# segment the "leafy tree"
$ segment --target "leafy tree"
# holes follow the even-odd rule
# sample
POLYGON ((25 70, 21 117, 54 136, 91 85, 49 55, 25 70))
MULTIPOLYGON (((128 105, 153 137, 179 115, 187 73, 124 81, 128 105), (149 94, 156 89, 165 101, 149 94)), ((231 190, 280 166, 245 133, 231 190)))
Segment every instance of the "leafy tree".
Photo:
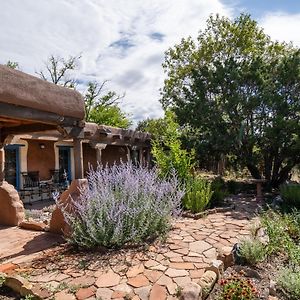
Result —
POLYGON ((75 88, 76 84, 76 80, 74 77, 70 76, 72 72, 77 68, 79 60, 82 56, 71 56, 66 59, 59 56, 50 55, 49 59, 45 63, 46 70, 38 72, 36 72, 43 80, 49 81, 55 84, 70 88, 75 88))
MULTIPOLYGON (((125 95, 118 95, 113 91, 103 92, 103 89, 107 81, 101 83, 95 82, 89 82, 88 85, 87 91, 84 95, 86 115, 86 121, 94 122, 98 124, 127 128, 131 125, 131 123, 127 115, 118 107, 118 100, 122 99, 125 95)), ((49 81, 55 84, 70 88, 76 88, 76 78, 72 76, 72 72, 78 67, 78 63, 81 57, 82 56, 71 56, 67 59, 57 56, 51 55, 45 63, 45 70, 36 73, 44 80, 49 81)))
POLYGON ((205 31, 201 30, 195 42, 191 37, 184 39, 177 45, 167 51, 163 66, 167 74, 161 100, 164 107, 172 109, 175 113, 180 124, 190 129, 190 142, 205 158, 227 155, 235 157, 237 162, 248 168, 254 178, 265 176, 271 186, 276 187, 287 179, 292 168, 300 162, 300 141, 299 137, 300 129, 300 50, 291 44, 280 43, 272 41, 249 15, 242 14, 232 21, 226 17, 212 16, 207 20, 207 27, 205 31))
POLYGON ((190 177, 194 164, 194 151, 189 152, 183 148, 180 139, 181 134, 178 123, 176 122, 174 113, 170 111, 166 111, 164 118, 156 120, 151 120, 149 130, 145 131, 152 131, 153 136, 152 141, 152 147, 151 152, 153 156, 155 161, 159 168, 161 172, 162 176, 168 176, 172 174, 173 170, 175 170, 179 178, 182 183, 186 183, 190 177))
POLYGON ((126 113, 122 112, 118 105, 120 100, 125 97, 123 95, 119 95, 113 91, 109 91, 102 95, 104 87, 107 81, 100 84, 97 82, 89 82, 87 91, 84 96, 85 101, 86 121, 94 122, 98 124, 103 124, 123 128, 128 128, 132 124, 128 117, 126 113))
POLYGON ((14 69, 19 69, 19 63, 14 61, 10 61, 10 59, 6 64, 7 67, 14 69))

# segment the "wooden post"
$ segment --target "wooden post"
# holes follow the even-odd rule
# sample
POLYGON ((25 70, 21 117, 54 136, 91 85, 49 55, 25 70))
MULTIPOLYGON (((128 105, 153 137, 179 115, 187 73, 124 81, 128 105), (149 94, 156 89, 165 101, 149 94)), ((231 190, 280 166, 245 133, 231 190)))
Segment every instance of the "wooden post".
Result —
POLYGON ((147 167, 150 167, 151 157, 151 153, 150 148, 147 148, 146 151, 146 161, 147 167))
POLYGON ((75 171, 75 179, 82 179, 83 177, 83 156, 82 143, 80 139, 78 139, 74 138, 74 153, 75 171))
POLYGON ((5 152, 3 147, 1 147, 0 150, 0 186, 1 186, 4 180, 4 176, 5 160, 5 152))
POLYGON ((106 148, 107 144, 99 143, 97 143, 93 145, 93 147, 96 151, 96 159, 98 163, 102 164, 102 150, 104 150, 106 148))
POLYGON ((131 157, 131 153, 130 148, 129 146, 126 146, 127 152, 127 162, 131 162, 132 161, 131 157))
POLYGON ((144 165, 144 159, 143 152, 143 148, 141 148, 137 151, 139 151, 139 158, 140 166, 143 167, 144 165))

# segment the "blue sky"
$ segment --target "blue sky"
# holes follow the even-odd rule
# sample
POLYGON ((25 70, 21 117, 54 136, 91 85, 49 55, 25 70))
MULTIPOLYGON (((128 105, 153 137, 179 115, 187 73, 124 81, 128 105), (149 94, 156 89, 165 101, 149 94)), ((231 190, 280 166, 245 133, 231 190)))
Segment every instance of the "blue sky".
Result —
POLYGON ((33 74, 42 69, 48 56, 52 54, 64 57, 81 54, 82 57, 75 75, 80 83, 79 90, 85 92, 87 81, 98 81, 109 80, 107 88, 126 95, 122 103, 122 109, 129 113, 134 122, 149 117, 159 117, 164 115, 159 101, 160 95, 159 89, 163 87, 164 75, 161 65, 164 58, 164 52, 184 37, 190 36, 195 37, 200 29, 204 29, 206 20, 210 15, 216 13, 230 17, 236 16, 241 12, 250 13, 272 38, 287 42, 292 41, 300 47, 300 39, 298 31, 300 27, 300 1, 244 0, 88 0, 0 0, 0 63, 5 63, 9 60, 19 62, 21 70, 33 74))

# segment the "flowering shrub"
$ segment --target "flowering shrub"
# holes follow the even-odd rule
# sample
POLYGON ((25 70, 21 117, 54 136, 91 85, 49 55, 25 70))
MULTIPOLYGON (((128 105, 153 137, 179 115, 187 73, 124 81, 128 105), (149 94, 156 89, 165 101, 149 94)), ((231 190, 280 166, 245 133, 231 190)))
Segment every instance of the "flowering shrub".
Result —
POLYGON ((258 293, 251 280, 242 278, 236 275, 234 275, 226 279, 221 279, 220 284, 223 288, 220 300, 247 300, 245 299, 253 300, 258 299, 258 293))
POLYGON ((70 242, 79 246, 90 248, 98 246, 111 247, 119 247, 125 244, 134 244, 139 243, 166 233, 169 228, 171 216, 175 216, 180 213, 181 199, 184 193, 180 189, 176 176, 172 176, 169 180, 164 180, 160 178, 156 169, 150 170, 140 167, 136 167, 129 163, 117 166, 101 168, 100 167, 95 171, 91 170, 88 176, 89 186, 88 190, 83 190, 79 199, 72 202, 74 209, 73 213, 69 213, 62 207, 65 219, 71 228, 70 242))

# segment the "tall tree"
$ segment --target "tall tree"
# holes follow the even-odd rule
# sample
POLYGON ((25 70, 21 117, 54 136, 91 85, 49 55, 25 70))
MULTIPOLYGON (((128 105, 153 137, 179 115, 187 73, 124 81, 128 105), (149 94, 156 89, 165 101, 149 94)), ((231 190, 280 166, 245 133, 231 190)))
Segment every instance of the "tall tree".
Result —
POLYGON ((199 33, 195 42, 191 37, 184 39, 177 45, 167 51, 163 66, 167 75, 162 93, 161 102, 165 108, 171 108, 177 116, 179 123, 190 129, 190 142, 204 157, 226 155, 231 155, 242 165, 248 167, 253 177, 258 178, 265 177, 271 186, 276 187, 287 179, 292 168, 300 162, 300 84, 300 50, 292 45, 272 41, 249 15, 242 15, 233 20, 223 17, 213 16, 208 19, 206 30, 199 33))
POLYGON ((71 56, 66 59, 59 56, 50 55, 49 59, 45 63, 46 70, 42 71, 36 72, 43 80, 49 81, 55 84, 70 88, 74 88, 76 84, 76 79, 71 75, 72 71, 73 71, 77 68, 79 60, 82 56, 71 56))
POLYGON ((17 62, 8 60, 8 62, 6 64, 7 67, 14 69, 19 69, 19 63, 17 62))
POLYGON ((119 106, 119 101, 123 99, 125 95, 119 95, 113 91, 108 91, 104 92, 104 87, 107 81, 101 83, 95 82, 89 82, 87 91, 84 96, 85 102, 86 121, 95 122, 93 123, 102 124, 123 128, 128 128, 132 124, 128 117, 128 115, 121 110, 119 106))

